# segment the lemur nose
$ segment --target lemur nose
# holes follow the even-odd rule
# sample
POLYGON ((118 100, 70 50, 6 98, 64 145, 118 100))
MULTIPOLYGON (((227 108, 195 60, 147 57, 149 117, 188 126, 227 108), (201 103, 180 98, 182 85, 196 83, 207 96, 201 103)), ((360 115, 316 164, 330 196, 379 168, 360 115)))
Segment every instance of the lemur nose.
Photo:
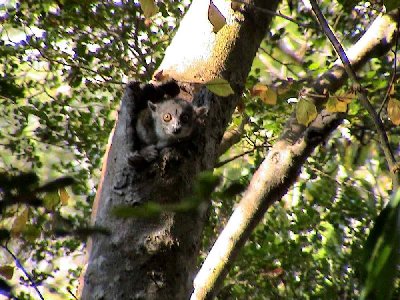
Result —
POLYGON ((174 128, 173 130, 173 134, 179 134, 181 131, 181 127, 177 127, 179 128, 174 128))

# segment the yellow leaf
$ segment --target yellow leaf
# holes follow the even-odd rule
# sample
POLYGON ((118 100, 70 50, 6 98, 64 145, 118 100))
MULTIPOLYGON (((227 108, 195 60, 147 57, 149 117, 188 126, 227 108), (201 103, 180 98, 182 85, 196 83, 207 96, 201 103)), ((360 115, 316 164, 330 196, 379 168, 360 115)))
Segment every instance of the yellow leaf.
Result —
POLYGON ((259 96, 266 92, 268 90, 268 86, 267 86, 263 84, 257 83, 259 84, 254 85, 252 89, 251 90, 251 95, 254 96, 259 96))
POLYGON ((387 110, 388 114, 388 115, 391 121, 394 125, 400 125, 400 101, 392 98, 389 99, 387 110))
POLYGON ((341 101, 339 97, 332 97, 330 98, 329 98, 326 104, 326 108, 328 112, 333 112, 331 113, 338 112, 346 112, 348 103, 345 101, 341 101))
POLYGON ((213 93, 218 96, 226 97, 232 94, 234 94, 234 92, 231 87, 228 81, 222 78, 217 78, 205 83, 205 84, 208 89, 213 93))
POLYGON ((11 280, 13 276, 14 271, 14 267, 9 265, 3 265, 5 266, 0 266, 0 275, 6 279, 9 280, 11 280))
POLYGON ((226 23, 226 20, 222 13, 220 11, 214 4, 211 0, 210 2, 208 12, 208 18, 210 22, 213 26, 213 30, 216 34, 226 23))
POLYGON ((252 95, 260 97, 261 100, 267 104, 275 105, 277 102, 277 94, 275 90, 265 85, 261 84, 256 84, 252 89, 251 93, 252 95))
POLYGON ((347 104, 351 102, 355 99, 355 94, 353 93, 345 93, 347 94, 337 95, 337 97, 338 101, 345 102, 347 104))
POLYGON ((309 100, 303 98, 302 97, 297 104, 296 111, 296 117, 298 122, 303 125, 307 126, 316 118, 317 114, 316 106, 309 100))
POLYGON ((390 88, 389 95, 392 96, 395 94, 395 84, 392 84, 390 88))
POLYGON ((63 187, 59 189, 60 200, 62 205, 64 206, 68 204, 68 201, 70 197, 68 193, 65 188, 66 187, 63 187))
POLYGON ((157 13, 159 10, 154 0, 139 0, 143 13, 146 18, 149 18, 157 13))
POLYGON ((11 234, 14 236, 16 236, 20 234, 24 229, 28 220, 29 214, 29 209, 26 207, 14 220, 11 230, 11 234))

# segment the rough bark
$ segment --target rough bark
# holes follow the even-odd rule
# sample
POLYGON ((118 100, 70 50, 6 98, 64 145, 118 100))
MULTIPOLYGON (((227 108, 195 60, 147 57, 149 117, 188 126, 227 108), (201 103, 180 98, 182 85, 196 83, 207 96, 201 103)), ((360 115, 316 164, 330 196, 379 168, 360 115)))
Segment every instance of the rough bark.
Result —
MULTIPOLYGON (((268 208, 282 197, 296 180, 301 168, 314 149, 323 142, 340 123, 344 114, 334 114, 321 110, 316 120, 312 122, 308 128, 298 123, 294 113, 289 119, 282 134, 254 175, 243 197, 206 259, 194 282, 195 290, 191 299, 212 299, 217 293, 233 261, 253 230, 262 219, 268 208)), ((364 35, 347 53, 354 69, 359 69, 367 60, 387 52, 394 41, 396 24, 390 15, 378 17, 364 35)), ((333 68, 318 78, 312 86, 308 87, 310 94, 323 95, 325 90, 333 94, 347 79, 347 75, 341 63, 337 62, 333 68)), ((313 99, 318 107, 322 107, 323 101, 320 97, 313 99)))
MULTIPOLYGON (((226 14, 227 24, 218 33, 214 33, 207 19, 209 1, 197 0, 192 4, 168 50, 158 73, 162 77, 179 79, 189 98, 193 98, 195 104, 209 106, 209 114, 201 131, 188 145, 188 149, 172 149, 164 151, 159 159, 142 170, 136 170, 128 165, 126 157, 133 144, 131 128, 132 117, 130 113, 139 92, 136 85, 129 85, 122 101, 118 119, 106 154, 101 181, 93 209, 93 221, 95 226, 105 227, 112 232, 110 236, 95 235, 91 238, 88 265, 82 285, 81 299, 188 299, 193 287, 192 283, 204 222, 206 209, 199 209, 190 213, 163 212, 159 217, 141 219, 137 218, 121 219, 110 214, 113 208, 123 205, 134 205, 139 206, 152 201, 159 203, 176 203, 182 200, 190 191, 195 175, 204 170, 212 168, 217 157, 220 140, 238 101, 253 59, 271 18, 248 7, 242 12, 234 12, 221 1, 225 7, 221 10, 226 14), (217 97, 204 88, 194 95, 194 82, 203 82, 216 77, 223 77, 228 80, 235 91, 234 95, 223 98, 217 97), (198 39, 194 46, 188 42, 194 34, 194 30, 198 31, 198 39)), ((278 1, 260 1, 253 3, 257 6, 275 10, 278 1)))

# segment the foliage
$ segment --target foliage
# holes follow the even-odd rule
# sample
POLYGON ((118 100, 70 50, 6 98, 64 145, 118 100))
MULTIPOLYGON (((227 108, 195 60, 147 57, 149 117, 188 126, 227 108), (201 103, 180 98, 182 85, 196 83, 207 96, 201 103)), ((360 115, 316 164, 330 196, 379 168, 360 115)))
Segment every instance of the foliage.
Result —
POLYGON ((397 271, 399 259, 399 249, 400 234, 399 230, 400 206, 400 193, 397 192, 392 199, 379 215, 365 245, 363 267, 363 281, 364 287, 361 295, 361 299, 387 299, 391 298, 393 291, 393 281, 397 278, 393 275, 397 271))
MULTIPOLYGON (((364 287, 360 270, 376 262, 363 259, 365 253, 371 253, 371 248, 363 250, 370 228, 389 198, 391 187, 386 163, 382 157, 372 123, 350 90, 345 86, 335 95, 330 95, 326 107, 328 111, 348 111, 347 119, 337 132, 309 160, 295 186, 281 202, 273 206, 246 245, 230 273, 218 299, 314 299, 359 298, 364 287)), ((256 87, 245 101, 247 115, 251 116, 244 139, 226 156, 246 153, 245 149, 254 149, 253 155, 246 154, 221 170, 225 179, 220 191, 214 194, 214 215, 210 216, 211 225, 204 241, 206 250, 211 246, 215 234, 221 231, 230 215, 235 203, 242 195, 227 196, 231 186, 246 186, 257 166, 262 160, 269 142, 276 138, 285 120, 295 107, 290 107, 292 103, 299 105, 297 98, 302 89, 302 82, 307 82, 328 70, 336 59, 334 52, 309 13, 299 4, 300 11, 295 12, 295 20, 307 26, 297 26, 285 20, 275 19, 274 27, 256 57, 248 82, 248 88, 256 87), (276 89, 278 96, 277 104, 270 106, 265 93, 268 88, 276 89)), ((346 47, 354 43, 367 28, 379 9, 362 2, 353 5, 351 10, 336 4, 326 2, 321 5, 329 23, 335 25, 335 32, 346 47), (360 16, 369 20, 365 22, 360 16)), ((374 59, 358 73, 371 101, 378 111, 388 87, 391 76, 394 54, 390 53, 379 59, 374 59)), ((395 262, 389 259, 387 268, 382 269, 380 275, 388 293, 390 282, 394 281, 393 300, 400 294, 400 284, 395 262)), ((383 109, 383 118, 395 149, 398 142, 397 131, 383 109)), ((289 7, 283 4, 279 11, 290 16, 289 7)), ((380 286, 373 286, 375 276, 370 279, 371 290, 379 291, 380 286)), ((305 109, 304 117, 311 112, 305 109)), ((377 250, 377 257, 383 254, 377 250)), ((305 124, 311 120, 305 118, 305 124)), ((396 83, 393 90, 398 90, 396 83)), ((239 124, 238 118, 233 122, 239 124)))
MULTIPOLYGON (((0 180, 1 204, 22 194, 38 203, 17 202, 1 206, 0 239, 18 257, 41 290, 52 299, 67 299, 70 290, 74 291, 79 274, 85 237, 93 232, 107 234, 102 228, 88 228, 90 209, 100 173, 100 164, 122 92, 122 84, 130 80, 149 80, 161 59, 187 4, 180 1, 160 1, 144 17, 142 4, 155 4, 151 1, 55 1, 11 0, 0 6, 0 16, 2 23, 0 45, 0 101, 3 108, 0 112, 0 169, 6 180, 0 180), (72 186, 58 185, 53 190, 37 193, 37 188, 62 176, 71 176, 76 180, 72 186)), ((349 90, 345 85, 337 95, 329 95, 328 110, 348 111, 346 120, 337 132, 307 162, 297 183, 283 200, 272 207, 247 244, 226 280, 219 299, 262 299, 355 298, 361 295, 363 281, 359 271, 372 262, 363 260, 363 246, 375 219, 388 200, 391 188, 387 168, 376 141, 376 135, 369 117, 354 98, 349 100, 349 90)), ((258 53, 247 81, 243 99, 232 121, 233 128, 249 117, 242 140, 220 158, 222 162, 236 156, 240 157, 215 169, 216 175, 223 178, 213 196, 209 226, 205 229, 203 257, 212 244, 269 148, 281 131, 290 113, 295 109, 298 96, 304 85, 328 69, 336 59, 336 55, 309 12, 301 2, 291 1, 293 8, 284 1, 279 11, 293 17, 300 25, 277 17, 258 53)), ((347 47, 357 40, 382 8, 367 2, 323 1, 320 6, 341 42, 347 47)), ((379 59, 372 59, 358 74, 374 106, 379 108, 393 71, 394 52, 379 59)), ((35 295, 30 283, 10 255, 0 249, 0 293, 9 291, 10 282, 19 299, 33 299, 35 295)), ((382 114, 393 145, 399 145, 398 131, 384 109, 382 114)), ((219 78, 218 84, 209 83, 210 89, 217 88, 216 94, 232 93, 229 83, 219 78)), ((384 268, 383 272, 395 282, 394 298, 400 294, 399 279, 384 268)), ((199 197, 210 193, 217 181, 199 187, 199 197)), ((399 89, 395 83, 391 99, 398 99, 399 89)), ((389 115, 393 119, 397 109, 391 101, 389 115)), ((191 208, 199 199, 191 200, 186 205, 191 208)), ((167 208, 176 211, 187 207, 167 208)), ((158 213, 164 208, 156 207, 154 212, 158 213)))
MULTIPOLYGON (((88 233, 98 230, 88 228, 91 203, 95 193, 100 171, 100 164, 115 117, 115 111, 122 93, 123 83, 128 80, 149 80, 163 55, 163 51, 173 35, 176 18, 182 15, 184 7, 178 0, 158 3, 159 13, 149 20, 143 16, 139 2, 127 1, 52 1, 12 1, 0 3, 0 17, 2 21, 0 45, 0 99, 2 107, 0 114, 0 158, 1 173, 14 174, 25 172, 34 172, 38 182, 45 182, 66 175, 74 177, 76 183, 70 187, 46 194, 41 205, 24 210, 24 205, 12 205, 2 211, 0 227, 9 230, 11 224, 24 224, 24 230, 7 242, 8 246, 19 259, 26 262, 25 266, 37 284, 45 289, 52 299, 68 297, 67 289, 75 290, 76 282, 83 256, 83 243, 88 233)), ((29 286, 21 271, 17 269, 12 281, 17 290, 19 299, 30 299, 35 292, 30 288, 21 289, 23 285, 29 286)), ((15 264, 10 256, 0 250, 0 266, 15 264)), ((2 182, 1 189, 8 187, 2 182)), ((0 197, 7 200, 7 194, 0 197)), ((15 225, 14 232, 19 228, 15 225)))

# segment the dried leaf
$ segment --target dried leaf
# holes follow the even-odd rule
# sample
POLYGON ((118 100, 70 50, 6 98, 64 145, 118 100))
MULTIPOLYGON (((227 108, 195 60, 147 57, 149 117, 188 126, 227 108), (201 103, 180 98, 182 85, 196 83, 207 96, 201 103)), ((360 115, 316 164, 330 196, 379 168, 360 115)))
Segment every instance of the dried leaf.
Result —
POLYGON ((240 11, 244 9, 245 5, 244 3, 236 2, 237 1, 232 1, 231 3, 231 7, 233 11, 240 11))
POLYGON ((159 10, 154 0, 139 0, 143 13, 146 18, 149 18, 157 13, 159 10))
POLYGON ((230 85, 228 81, 222 78, 217 78, 205 83, 205 84, 208 89, 213 93, 218 96, 226 97, 232 94, 234 94, 234 92, 230 85))
POLYGON ((226 23, 226 19, 225 18, 218 8, 216 7, 212 1, 210 1, 208 12, 208 18, 210 22, 213 26, 213 32, 217 33, 226 23))
POLYGON ((10 265, 3 265, 5 266, 0 266, 0 276, 1 276, 8 280, 11 280, 13 276, 14 272, 14 267, 10 265))
POLYGON ((163 70, 161 70, 157 72, 153 77, 156 81, 160 81, 160 82, 169 80, 171 79, 169 75, 168 74, 164 74, 163 70))
POLYGON ((253 96, 259 96, 266 92, 268 90, 268 86, 267 86, 263 84, 257 84, 255 85, 254 85, 250 92, 251 92, 252 97, 253 96))
POLYGON ((253 96, 257 96, 260 97, 261 100, 267 104, 274 105, 277 103, 277 94, 275 90, 265 85, 261 84, 256 84, 252 89, 251 93, 253 96))
POLYGON ((389 100, 387 109, 388 115, 392 123, 396 125, 400 125, 400 101, 396 99, 390 98, 389 100))
POLYGON ((303 98, 302 97, 297 104, 296 111, 296 117, 298 122, 303 125, 307 126, 316 118, 317 114, 317 110, 315 105, 309 100, 303 98))
POLYGON ((23 211, 15 218, 11 229, 11 234, 14 236, 16 236, 20 234, 24 229, 28 220, 29 214, 29 210, 26 206, 23 211))

